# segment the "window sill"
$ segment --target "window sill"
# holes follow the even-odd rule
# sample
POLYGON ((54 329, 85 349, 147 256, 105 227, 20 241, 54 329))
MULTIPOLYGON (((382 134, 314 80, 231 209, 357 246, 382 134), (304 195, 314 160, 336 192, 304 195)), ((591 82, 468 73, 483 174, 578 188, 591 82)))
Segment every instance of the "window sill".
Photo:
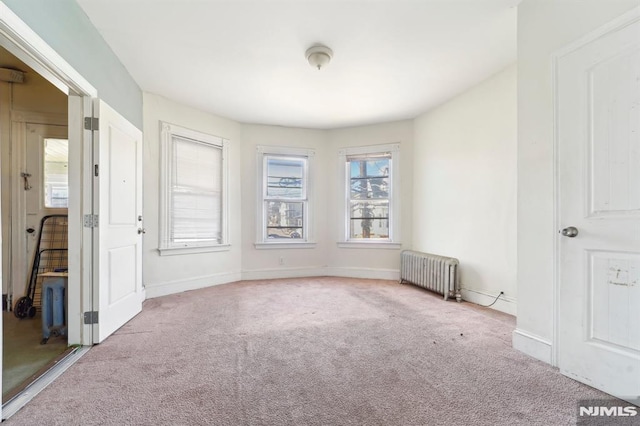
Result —
POLYGON ((287 241, 285 242, 258 242, 254 244, 256 249, 260 250, 263 249, 301 249, 316 248, 316 242, 293 242, 287 241))
POLYGON ((220 245, 211 246, 195 247, 185 247, 163 248, 159 248, 158 250, 161 256, 181 255, 214 252, 229 251, 232 245, 228 244, 222 244, 220 245))
POLYGON ((387 249, 398 250, 402 248, 402 243, 394 242, 372 241, 367 242, 363 241, 362 242, 348 241, 338 242, 337 245, 340 248, 347 248, 370 249, 387 249))

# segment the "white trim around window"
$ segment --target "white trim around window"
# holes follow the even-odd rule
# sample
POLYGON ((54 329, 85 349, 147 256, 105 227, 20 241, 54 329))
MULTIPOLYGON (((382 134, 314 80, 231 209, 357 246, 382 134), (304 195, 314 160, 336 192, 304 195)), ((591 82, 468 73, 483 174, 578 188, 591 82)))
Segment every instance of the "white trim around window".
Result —
POLYGON ((256 249, 312 248, 316 245, 315 241, 313 191, 313 170, 315 151, 311 149, 267 146, 256 146, 256 174, 257 178, 256 197, 256 240, 255 245, 256 249))
MULTIPOLYGON (((398 249, 402 247, 400 240, 401 230, 400 211, 401 207, 400 198, 400 143, 344 148, 338 150, 339 176, 340 190, 342 194, 338 211, 342 218, 338 222, 338 247, 343 248, 398 249), (388 234, 364 238, 364 233, 359 237, 355 236, 350 227, 356 222, 352 216, 353 205, 361 201, 353 197, 352 181, 358 177, 352 178, 350 168, 351 163, 366 160, 375 161, 376 157, 384 160, 388 167, 383 176, 375 179, 385 186, 383 191, 384 195, 379 200, 369 199, 373 204, 378 203, 383 205, 382 210, 386 219, 374 219, 370 222, 382 222, 387 221, 388 227, 388 234)), ((370 179, 366 181, 369 187, 374 179, 370 179)))
POLYGON ((165 122, 160 122, 161 148, 159 234, 159 250, 161 255, 169 255, 230 250, 228 226, 228 176, 229 140, 165 122))

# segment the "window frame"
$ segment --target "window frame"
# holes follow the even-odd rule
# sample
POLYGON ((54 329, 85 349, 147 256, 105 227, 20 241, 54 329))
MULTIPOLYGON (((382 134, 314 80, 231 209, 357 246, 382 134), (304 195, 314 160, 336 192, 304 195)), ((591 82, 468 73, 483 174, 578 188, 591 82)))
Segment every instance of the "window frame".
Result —
POLYGON ((340 174, 339 182, 342 194, 339 211, 341 216, 339 222, 338 248, 373 248, 400 249, 402 245, 400 237, 401 236, 400 211, 401 207, 400 202, 400 143, 343 148, 338 150, 338 155, 340 174), (389 169, 389 219, 389 237, 372 239, 354 238, 350 237, 351 215, 350 202, 351 178, 349 168, 349 157, 375 155, 386 154, 390 154, 389 169))
POLYGON ((256 249, 293 248, 311 248, 315 247, 313 199, 313 167, 315 151, 311 149, 267 146, 257 146, 256 151, 256 175, 257 179, 256 200, 256 239, 254 244, 256 249), (303 174, 304 187, 302 189, 302 197, 267 196, 267 162, 269 158, 292 159, 303 159, 305 164, 303 174), (303 237, 291 239, 269 239, 267 229, 267 203, 271 201, 296 202, 303 202, 303 237))
POLYGON ((229 209, 228 172, 229 150, 229 140, 166 122, 160 121, 161 130, 160 134, 161 148, 159 232, 158 249, 161 255, 168 255, 225 251, 230 249, 228 214, 229 209), (193 242, 175 242, 171 240, 171 222, 172 218, 171 211, 172 177, 175 162, 172 149, 174 136, 221 149, 221 195, 220 199, 221 229, 221 240, 218 244, 210 240, 193 242))

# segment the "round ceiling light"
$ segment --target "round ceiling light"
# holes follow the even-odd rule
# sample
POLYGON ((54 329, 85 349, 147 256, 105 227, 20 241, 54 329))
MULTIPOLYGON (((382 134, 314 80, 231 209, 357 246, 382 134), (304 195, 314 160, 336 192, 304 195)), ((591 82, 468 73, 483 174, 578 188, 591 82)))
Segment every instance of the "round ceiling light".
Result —
POLYGON ((316 45, 309 48, 306 52, 306 57, 310 65, 319 70, 323 67, 327 65, 331 61, 333 54, 332 50, 325 46, 320 45, 316 45))

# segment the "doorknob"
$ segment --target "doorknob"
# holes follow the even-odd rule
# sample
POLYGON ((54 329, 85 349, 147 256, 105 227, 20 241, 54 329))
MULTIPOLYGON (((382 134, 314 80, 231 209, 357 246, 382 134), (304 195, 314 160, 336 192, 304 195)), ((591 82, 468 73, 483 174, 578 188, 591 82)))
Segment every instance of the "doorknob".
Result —
POLYGON ((138 228, 138 234, 144 234, 146 233, 146 229, 144 228, 138 228))
POLYGON ((573 238, 577 236, 578 234, 579 233, 577 228, 572 226, 571 226, 561 230, 560 233, 564 236, 571 238, 573 238))
POLYGON ((35 232, 35 229, 31 227, 29 228, 27 228, 26 231, 27 233, 32 234, 35 232))

